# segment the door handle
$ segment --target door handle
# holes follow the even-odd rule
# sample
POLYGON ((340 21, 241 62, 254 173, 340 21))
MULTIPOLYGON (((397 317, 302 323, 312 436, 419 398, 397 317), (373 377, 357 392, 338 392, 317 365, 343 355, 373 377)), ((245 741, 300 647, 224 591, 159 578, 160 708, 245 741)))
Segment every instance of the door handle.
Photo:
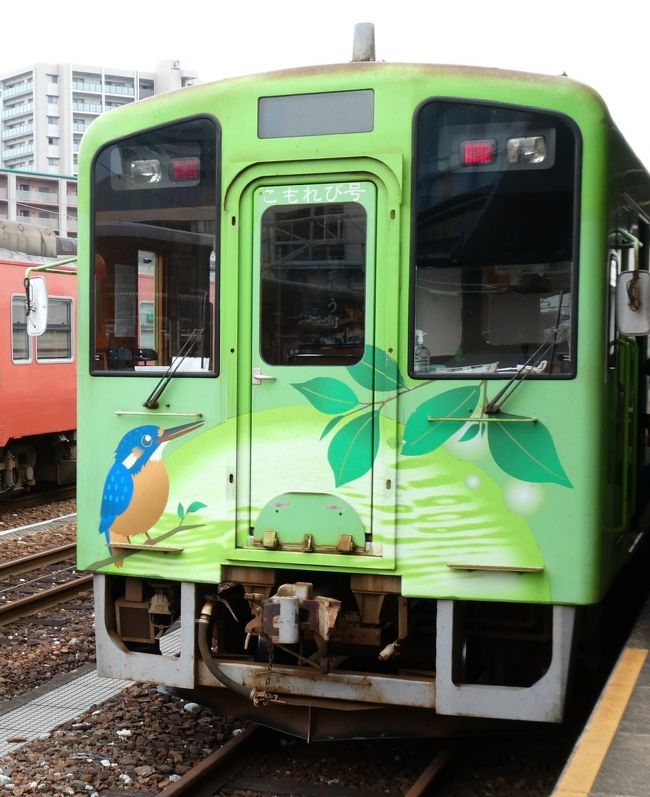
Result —
POLYGON ((261 373, 261 368, 253 368, 252 375, 252 385, 258 385, 265 381, 275 381, 277 377, 270 375, 261 373))

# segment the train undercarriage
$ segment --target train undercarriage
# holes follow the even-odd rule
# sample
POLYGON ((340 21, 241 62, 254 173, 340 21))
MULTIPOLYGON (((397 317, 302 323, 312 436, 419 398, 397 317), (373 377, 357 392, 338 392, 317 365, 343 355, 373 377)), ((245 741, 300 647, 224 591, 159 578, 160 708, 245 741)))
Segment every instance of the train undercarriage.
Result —
POLYGON ((26 491, 44 482, 60 485, 74 484, 76 473, 76 430, 46 434, 15 440, 9 440, 6 445, 0 448, 0 500, 18 492, 26 491))
POLYGON ((117 576, 95 575, 98 661, 101 675, 162 683, 177 692, 216 706, 222 710, 308 739, 384 736, 429 736, 443 733, 466 717, 554 722, 562 720, 572 655, 576 611, 574 607, 422 599, 402 596, 400 577, 289 571, 235 566, 222 568, 223 582, 213 585, 168 582, 117 576))

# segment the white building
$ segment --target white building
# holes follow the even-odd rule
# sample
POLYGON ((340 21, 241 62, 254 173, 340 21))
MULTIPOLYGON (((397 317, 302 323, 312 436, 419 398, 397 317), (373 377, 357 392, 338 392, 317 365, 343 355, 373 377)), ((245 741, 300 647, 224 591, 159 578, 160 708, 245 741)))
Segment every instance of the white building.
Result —
POLYGON ((37 225, 51 229, 60 236, 77 238, 77 177, 40 173, 33 170, 0 169, 0 231, 5 220, 37 225))
POLYGON ((181 70, 178 62, 169 60, 158 64, 154 73, 72 64, 37 64, 0 76, 0 168, 62 175, 77 176, 79 145, 83 134, 94 118, 107 111, 149 96, 185 86, 197 81, 197 73, 181 70))

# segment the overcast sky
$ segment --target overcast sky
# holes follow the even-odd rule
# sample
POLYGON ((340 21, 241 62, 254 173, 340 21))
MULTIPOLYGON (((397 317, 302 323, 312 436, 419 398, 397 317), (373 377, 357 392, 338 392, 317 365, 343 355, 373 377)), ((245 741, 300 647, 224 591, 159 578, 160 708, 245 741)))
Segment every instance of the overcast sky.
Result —
POLYGON ((152 71, 159 60, 178 59, 183 69, 196 71, 203 82, 229 76, 302 65, 346 62, 351 58, 353 27, 356 22, 375 22, 378 60, 478 65, 568 76, 591 85, 602 94, 616 123, 642 160, 650 168, 650 106, 646 82, 650 57, 650 2, 646 0, 620 0, 604 4, 588 0, 399 0, 390 4, 380 0, 256 0, 222 1, 112 0, 108 4, 76 0, 62 0, 58 3, 30 0, 22 7, 24 24, 3 25, 0 50, 0 75, 35 62, 69 62, 152 71), (57 8, 65 10, 65 18, 53 16, 57 8))

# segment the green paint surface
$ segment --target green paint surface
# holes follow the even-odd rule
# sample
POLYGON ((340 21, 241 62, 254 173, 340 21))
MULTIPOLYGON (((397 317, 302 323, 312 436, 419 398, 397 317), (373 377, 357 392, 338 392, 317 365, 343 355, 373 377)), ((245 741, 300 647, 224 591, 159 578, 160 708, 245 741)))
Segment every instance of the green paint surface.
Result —
MULTIPOLYGON (((107 556, 98 529, 102 487, 118 441, 129 428, 156 418, 165 425, 164 413, 202 413, 205 427, 164 451, 171 486, 168 507, 150 534, 182 549, 176 554, 144 549, 103 570, 120 574, 215 583, 223 563, 313 570, 383 573, 402 576, 403 594, 439 598, 574 603, 596 601, 617 561, 614 539, 606 536, 603 514, 604 450, 600 435, 606 413, 604 336, 593 333, 603 326, 606 313, 606 152, 611 123, 597 94, 567 79, 539 78, 505 72, 409 65, 366 64, 224 81, 154 98, 97 119, 83 139, 80 161, 79 217, 90 219, 89 177, 94 153, 108 141, 201 112, 216 116, 223 131, 221 161, 219 376, 214 379, 175 378, 169 385, 161 411, 148 413, 141 406, 157 379, 88 375, 88 346, 91 242, 88 224, 80 223, 78 558, 86 569, 107 556), (454 97, 548 109, 572 117, 582 140, 580 223, 579 369, 576 380, 525 382, 506 406, 502 424, 481 419, 481 405, 496 394, 503 381, 416 381, 407 376, 411 219, 412 127, 415 109, 430 97, 454 97), (316 368, 287 368, 271 390, 251 388, 251 369, 259 360, 256 332, 257 290, 252 266, 258 256, 257 228, 263 210, 279 200, 303 202, 309 191, 322 191, 324 201, 361 201, 371 214, 372 242, 365 353, 360 363, 323 372, 316 368), (285 139, 258 139, 256 111, 259 96, 370 88, 375 89, 375 128, 370 133, 285 139), (365 538, 366 550, 350 554, 259 549, 251 530, 264 510, 285 495, 330 495, 356 517, 355 541, 365 538), (535 423, 508 423, 508 419, 535 418, 535 423), (116 411, 139 412, 143 417, 119 415, 116 411)), ((303 500, 290 522, 292 540, 312 524, 315 508, 303 500)))

